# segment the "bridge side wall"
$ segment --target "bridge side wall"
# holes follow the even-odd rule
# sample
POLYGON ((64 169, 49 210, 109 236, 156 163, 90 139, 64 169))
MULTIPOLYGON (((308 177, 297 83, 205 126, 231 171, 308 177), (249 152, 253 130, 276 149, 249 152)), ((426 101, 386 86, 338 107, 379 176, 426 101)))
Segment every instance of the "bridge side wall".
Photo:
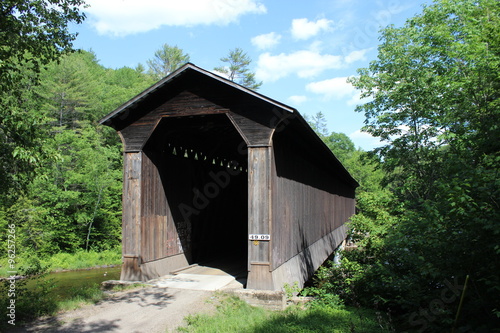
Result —
POLYGON ((354 195, 355 187, 343 180, 341 170, 336 171, 336 165, 327 165, 318 153, 313 148, 303 147, 301 138, 294 135, 293 127, 276 134, 273 139, 272 182, 272 203, 271 264, 270 269, 272 273, 273 289, 278 290, 282 288, 285 283, 292 284, 297 280, 300 288, 313 275, 315 271, 334 251, 346 237, 346 229, 345 224, 355 212, 355 202, 354 195))

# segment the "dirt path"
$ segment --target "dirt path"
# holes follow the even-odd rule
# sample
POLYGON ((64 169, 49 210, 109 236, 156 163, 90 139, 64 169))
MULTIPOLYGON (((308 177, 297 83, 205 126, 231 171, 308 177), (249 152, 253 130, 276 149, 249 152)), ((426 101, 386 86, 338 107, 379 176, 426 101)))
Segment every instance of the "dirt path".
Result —
POLYGON ((209 301, 213 292, 209 291, 166 288, 149 287, 114 293, 109 299, 100 302, 96 305, 86 306, 76 310, 67 312, 46 320, 38 321, 30 327, 16 330, 15 332, 116 332, 138 333, 175 332, 176 328, 185 324, 184 317, 190 314, 212 311, 215 305, 209 301))
POLYGON ((212 293, 217 290, 242 289, 245 282, 236 280, 240 268, 234 269, 227 268, 223 269, 207 266, 193 265, 173 275, 168 275, 147 282, 151 286, 119 292, 113 292, 108 299, 102 301, 95 305, 89 305, 73 311, 66 312, 44 320, 39 320, 28 327, 15 329, 13 333, 30 332, 72 332, 91 332, 138 333, 175 332, 177 327, 185 325, 184 318, 190 314, 211 312, 215 309, 215 298, 212 293), (210 302, 212 298, 214 302, 210 302))

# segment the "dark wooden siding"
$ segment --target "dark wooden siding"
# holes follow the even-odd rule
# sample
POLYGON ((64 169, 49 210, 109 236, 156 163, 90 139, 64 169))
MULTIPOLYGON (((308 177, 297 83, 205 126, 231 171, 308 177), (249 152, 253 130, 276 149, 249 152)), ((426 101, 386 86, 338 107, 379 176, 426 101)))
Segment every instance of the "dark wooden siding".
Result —
POLYGON ((318 240, 342 225, 354 212, 354 199, 338 196, 283 177, 278 177, 274 183, 274 191, 272 235, 273 270, 308 247, 318 240))
POLYGON ((140 222, 141 210, 141 177, 142 153, 124 153, 124 177, 122 211, 123 224, 122 229, 122 248, 124 254, 136 254, 139 252, 141 239, 140 238, 140 231, 138 226, 140 222))
POLYGON ((150 153, 144 154, 142 162, 142 208, 141 231, 142 238, 141 247, 141 253, 143 262, 151 261, 182 253, 184 252, 183 244, 187 247, 189 236, 189 225, 180 219, 175 221, 167 199, 166 193, 160 172, 165 170, 160 170, 164 165, 157 154, 150 153))
MULTIPOLYGON (((248 194, 249 202, 248 206, 249 226, 248 234, 270 234, 270 202, 271 190, 270 186, 271 176, 270 170, 271 166, 270 162, 271 158, 270 147, 259 147, 257 148, 249 148, 248 156, 249 164, 248 189, 248 194)), ((252 242, 249 242, 249 264, 254 262, 259 263, 269 263, 270 259, 270 255, 269 242, 260 242, 254 245, 252 242)))
POLYGON ((328 165, 314 156, 314 151, 303 150, 300 142, 302 138, 287 130, 273 136, 272 191, 272 269, 276 268, 346 222, 355 211, 354 188, 344 181, 335 173, 335 169, 328 170, 328 165))
POLYGON ((162 103, 157 105, 148 105, 148 107, 154 107, 153 111, 143 114, 137 110, 129 113, 131 123, 126 127, 119 130, 125 142, 125 151, 140 151, 158 124, 162 117, 179 116, 189 116, 213 114, 223 114, 228 112, 229 110, 221 107, 202 98, 188 91, 182 91, 178 95, 172 96, 162 103))

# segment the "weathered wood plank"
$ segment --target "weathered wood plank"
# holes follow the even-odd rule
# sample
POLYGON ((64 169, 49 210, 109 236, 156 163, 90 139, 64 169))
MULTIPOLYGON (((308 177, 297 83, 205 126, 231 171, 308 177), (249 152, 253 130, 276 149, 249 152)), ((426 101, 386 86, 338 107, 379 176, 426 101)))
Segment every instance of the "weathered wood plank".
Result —
POLYGON ((182 253, 182 247, 178 246, 180 242, 176 224, 179 224, 185 221, 175 221, 166 193, 165 186, 170 186, 162 178, 162 173, 167 177, 176 177, 173 172, 168 172, 169 170, 165 157, 158 153, 149 152, 143 155, 142 164, 142 197, 141 204, 142 208, 141 229, 142 241, 141 245, 142 249, 142 257, 144 262, 153 261, 182 253))
POLYGON ((250 268, 247 280, 247 289, 266 290, 272 290, 274 289, 272 277, 272 274, 270 270, 270 264, 267 262, 253 262, 250 264, 250 268))
POLYGON ((354 198, 344 196, 346 192, 345 185, 323 170, 319 166, 305 160, 302 151, 297 151, 293 145, 285 145, 289 142, 288 138, 273 143, 272 173, 273 177, 272 210, 273 215, 272 220, 273 240, 271 252, 272 256, 272 269, 274 270, 326 235, 345 223, 354 212, 354 198))
POLYGON ((233 124, 238 130, 243 137, 247 140, 247 144, 256 146, 260 145, 265 146, 270 146, 271 142, 271 136, 273 132, 273 128, 271 127, 271 123, 265 125, 257 122, 251 119, 245 117, 239 114, 234 112, 229 112, 228 116, 231 120, 233 124))
POLYGON ((141 234, 140 230, 141 222, 141 178, 142 153, 124 153, 124 179, 122 203, 122 252, 124 256, 124 268, 122 271, 122 276, 128 276, 128 274, 137 274, 137 273, 127 271, 129 267, 135 271, 140 266, 140 254, 141 234), (130 261, 129 259, 125 260, 126 256, 137 258, 130 261))
MULTIPOLYGON (((248 147, 248 234, 269 234, 271 221, 271 167, 271 147, 248 147)), ((261 241, 256 244, 252 241, 249 241, 249 262, 269 262, 270 258, 269 248, 270 250, 269 242, 265 241, 261 241)))
POLYGON ((230 111, 188 91, 182 91, 176 96, 169 99, 149 112, 145 114, 124 128, 119 131, 123 139, 125 145, 124 150, 128 152, 137 151, 141 150, 162 117, 177 117, 216 114, 224 114, 230 111))

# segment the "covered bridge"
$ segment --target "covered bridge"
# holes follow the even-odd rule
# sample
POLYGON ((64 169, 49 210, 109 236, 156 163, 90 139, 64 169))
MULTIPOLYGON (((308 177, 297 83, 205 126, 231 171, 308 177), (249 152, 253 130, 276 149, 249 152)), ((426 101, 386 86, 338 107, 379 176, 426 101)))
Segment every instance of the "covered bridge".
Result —
POLYGON ((122 280, 149 280, 194 263, 213 262, 242 263, 247 273, 247 289, 280 290, 284 284, 298 281, 301 286, 345 238, 345 223, 354 212, 356 182, 296 110, 203 69, 188 63, 129 101, 102 119, 100 123, 113 127, 120 134, 124 147, 123 221, 123 257, 122 280))

